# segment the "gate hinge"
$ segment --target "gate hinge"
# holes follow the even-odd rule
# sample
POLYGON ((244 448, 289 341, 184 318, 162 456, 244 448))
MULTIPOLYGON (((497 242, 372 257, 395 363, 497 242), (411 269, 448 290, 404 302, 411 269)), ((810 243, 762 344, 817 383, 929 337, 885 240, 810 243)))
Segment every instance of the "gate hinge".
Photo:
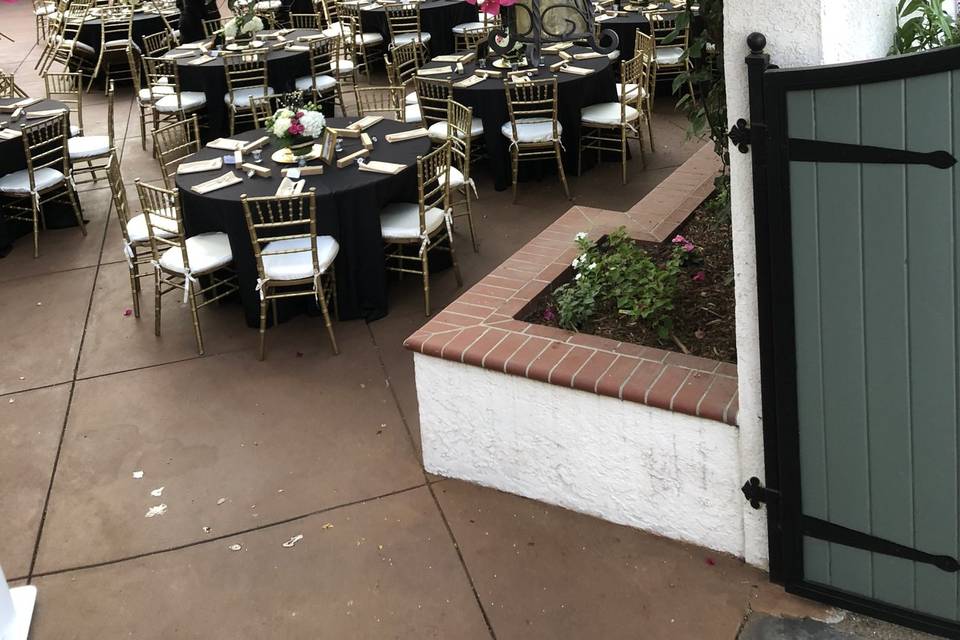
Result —
POLYGON ((751 140, 751 130, 746 120, 740 117, 729 131, 728 136, 729 140, 735 145, 741 153, 748 153, 749 147, 751 140))
POLYGON ((760 509, 761 503, 766 504, 777 502, 779 498, 779 492, 775 490, 764 487, 758 477, 753 476, 742 486, 741 491, 754 509, 760 509))

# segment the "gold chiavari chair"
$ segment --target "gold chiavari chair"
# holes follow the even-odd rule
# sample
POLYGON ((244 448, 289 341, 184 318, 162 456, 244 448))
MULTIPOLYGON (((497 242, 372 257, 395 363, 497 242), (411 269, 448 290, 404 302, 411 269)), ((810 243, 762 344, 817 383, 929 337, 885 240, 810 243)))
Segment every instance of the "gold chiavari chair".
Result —
POLYGON ((87 235, 76 192, 69 175, 69 162, 67 154, 68 113, 21 126, 21 131, 27 168, 0 177, 0 194, 8 198, 3 207, 7 219, 19 220, 32 223, 34 247, 34 258, 39 257, 39 232, 41 224, 45 227, 42 208, 44 204, 55 201, 68 202, 71 206, 83 236, 87 235))
POLYGON ((451 146, 451 160, 449 185, 451 201, 450 205, 454 221, 461 217, 466 217, 474 253, 479 251, 477 237, 472 216, 472 196, 478 196, 475 183, 470 174, 472 158, 472 130, 474 119, 471 108, 450 99, 447 110, 448 139, 451 146))
POLYGON ((294 83, 296 90, 308 93, 317 104, 331 103, 335 106, 339 105, 342 113, 346 117, 346 112, 337 65, 339 57, 341 37, 329 37, 308 42, 309 52, 310 75, 297 78, 294 83))
POLYGON ((525 82, 504 82, 509 116, 509 121, 502 125, 501 132, 510 142, 513 199, 515 203, 517 194, 519 161, 537 161, 551 157, 555 158, 561 182, 568 200, 570 194, 563 166, 561 151, 562 127, 558 120, 557 83, 556 78, 525 82))
POLYGON ((320 30, 322 26, 322 21, 321 16, 313 13, 303 14, 295 13, 291 13, 290 16, 291 27, 295 29, 309 29, 320 30))
POLYGON ((34 17, 35 17, 36 41, 38 44, 49 35, 50 17, 57 12, 57 4, 48 0, 33 0, 32 4, 34 17))
MULTIPOLYGON (((683 56, 689 47, 690 31, 690 26, 677 30, 677 22, 683 11, 670 10, 645 13, 650 25, 651 35, 654 41, 654 72, 653 81, 663 78, 672 78, 689 69, 690 62, 683 56)), ((688 81, 688 89, 692 98, 694 94, 692 83, 688 81)), ((655 92, 651 90, 651 98, 655 92)))
POLYGON ((411 42, 416 42, 420 47, 423 62, 429 58, 429 44, 431 37, 430 33, 421 31, 421 20, 420 3, 410 4, 388 4, 383 7, 386 15, 390 40, 389 49, 411 42))
MULTIPOLYGON (((107 172, 113 206, 119 221, 123 242, 123 253, 126 259, 133 303, 134 316, 140 318, 140 298, 141 288, 140 279, 154 276, 151 263, 152 255, 149 240, 146 217, 143 213, 133 215, 127 198, 126 189, 120 169, 120 164, 115 151, 110 154, 107 167, 107 172)), ((176 225, 168 218, 159 218, 154 222, 158 225, 167 224, 166 228, 154 229, 157 235, 166 238, 173 237, 177 231, 176 225)))
MULTIPOLYGON (((452 81, 433 77, 417 76, 414 79, 420 114, 424 125, 428 130, 430 140, 436 144, 443 143, 448 137, 447 114, 448 102, 453 96, 452 81)), ((483 121, 479 118, 474 118, 467 129, 470 139, 479 138, 483 133, 483 121)))
POLYGON ((252 51, 247 53, 224 55, 223 59, 228 91, 224 98, 228 108, 229 118, 229 129, 231 136, 237 132, 237 124, 253 124, 254 120, 250 103, 251 97, 262 97, 275 93, 268 83, 268 71, 265 51, 252 51))
POLYGON ((345 3, 340 6, 339 15, 339 25, 342 31, 344 46, 344 57, 352 62, 356 73, 363 72, 368 83, 370 82, 370 68, 371 62, 382 50, 384 41, 383 36, 377 32, 363 32, 359 3, 345 3))
POLYGON ((652 36, 637 28, 635 34, 635 39, 634 56, 635 56, 641 53, 647 53, 651 58, 655 58, 655 40, 652 36))
POLYGON ((401 88, 392 86, 380 87, 376 86, 368 87, 354 86, 354 93, 359 116, 374 115, 379 115, 399 121, 403 121, 403 92, 401 88))
POLYGON ((74 124, 69 126, 69 136, 83 136, 83 78, 80 72, 62 72, 60 73, 48 73, 44 75, 45 94, 47 99, 56 100, 65 104, 69 110, 74 124))
POLYGON ((344 35, 345 31, 340 19, 340 11, 343 5, 335 0, 320 0, 314 3, 314 12, 320 20, 320 28, 325 36, 339 36, 344 35))
MULTIPOLYGON (((126 51, 128 62, 131 72, 134 95, 138 110, 142 150, 146 150, 146 125, 148 117, 154 121, 153 106, 155 99, 149 87, 143 87, 143 62, 139 53, 129 46, 126 51)), ((174 91, 171 86, 170 91, 174 91)))
POLYGON ((0 71, 0 97, 5 98, 27 97, 27 95, 16 83, 14 74, 7 73, 0 71))
POLYGON ((309 296, 314 298, 320 307, 334 354, 338 352, 328 306, 331 296, 336 316, 336 287, 334 262, 340 247, 332 236, 318 236, 316 226, 316 205, 315 188, 310 188, 309 193, 287 196, 248 197, 245 193, 240 196, 256 260, 258 273, 257 288, 260 294, 259 359, 265 359, 265 340, 268 302, 272 307, 274 322, 277 318, 277 301, 288 298, 309 296))
POLYGON ((79 32, 87 16, 90 5, 82 2, 73 2, 61 19, 57 33, 52 35, 50 39, 50 46, 45 51, 38 62, 38 67, 41 75, 45 74, 55 62, 62 65, 64 70, 78 70, 92 73, 97 57, 95 49, 89 45, 78 40, 79 32))
POLYGON ((199 152, 201 145, 197 116, 193 116, 187 120, 180 120, 152 131, 154 153, 160 165, 164 185, 168 188, 175 188, 175 177, 179 164, 191 155, 199 152))
POLYGON ((187 238, 184 232, 179 194, 176 189, 167 189, 143 183, 138 178, 135 183, 146 222, 155 277, 155 335, 161 336, 161 316, 162 296, 172 291, 183 290, 183 303, 190 305, 198 353, 204 354, 198 310, 237 291, 236 275, 232 273, 223 279, 218 274, 232 264, 232 254, 227 234, 220 232, 205 233, 187 238), (211 280, 205 287, 198 278, 206 276, 211 280), (169 234, 172 228, 176 229, 176 234, 169 234))
POLYGON ((411 42, 394 48, 384 58, 390 84, 398 87, 405 92, 404 102, 405 106, 404 121, 409 122, 418 122, 422 120, 416 89, 414 85, 421 63, 420 48, 416 42, 411 42))
POLYGON ((454 247, 450 209, 449 187, 451 150, 448 142, 427 154, 417 159, 418 179, 418 203, 392 203, 380 211, 381 233, 386 246, 386 264, 389 271, 422 275, 424 296, 425 314, 430 316, 430 293, 428 255, 431 250, 449 251, 458 286, 463 286, 454 247), (411 255, 405 249, 411 245, 420 247, 417 255, 411 255))
POLYGON ((170 51, 171 45, 169 36, 167 32, 163 31, 143 36, 143 47, 140 54, 149 57, 158 57, 170 51))
POLYGON ((478 52, 481 45, 485 44, 491 31, 502 24, 500 15, 494 16, 481 12, 479 21, 473 21, 456 25, 452 29, 455 42, 455 51, 460 52, 478 52))
POLYGON ((201 113, 206 105, 206 94, 201 91, 181 91, 177 61, 161 57, 144 57, 143 60, 146 71, 146 97, 152 100, 151 109, 154 130, 163 122, 183 121, 192 115, 201 113))
POLYGON ((221 18, 215 18, 201 21, 206 39, 212 38, 223 29, 223 22, 221 18))
POLYGON ((169 40, 169 45, 171 48, 179 45, 181 40, 180 28, 180 12, 175 6, 163 8, 159 11, 159 15, 164 23, 167 36, 169 40))
MULTIPOLYGON (((645 166, 640 121, 644 115, 641 109, 641 93, 636 90, 622 92, 617 102, 601 103, 588 106, 581 110, 581 133, 578 145, 578 176, 580 172, 583 151, 587 149, 597 149, 598 162, 604 151, 620 152, 622 183, 627 184, 627 155, 629 139, 636 139, 639 143, 642 167, 645 166)), ((644 82, 645 58, 643 53, 621 64, 621 77, 625 87, 635 86, 637 90, 644 82)))
MULTIPOLYGON (((98 58, 91 75, 87 90, 92 86, 93 81, 102 70, 107 84, 112 77, 111 72, 117 65, 128 66, 126 51, 128 47, 134 46, 132 39, 132 29, 133 13, 131 9, 128 14, 121 17, 102 18, 100 50, 98 58)), ((129 79, 129 76, 124 76, 120 79, 129 79)))
POLYGON ((75 184, 84 184, 98 181, 97 171, 106 171, 108 162, 114 146, 114 105, 115 89, 113 80, 109 80, 107 91, 107 135, 89 135, 83 134, 70 137, 67 142, 68 154, 71 164, 71 178, 75 184), (90 180, 79 180, 78 176, 90 174, 90 180))
MULTIPOLYGON (((650 151, 655 152, 655 147, 652 126, 652 111, 653 93, 655 89, 655 64, 653 58, 653 47, 644 45, 636 47, 636 53, 634 57, 641 57, 643 62, 640 76, 641 80, 640 84, 636 85, 624 81, 618 82, 616 86, 618 97, 622 96, 626 91, 628 97, 632 99, 634 90, 639 93, 641 114, 646 123, 647 127, 650 151)), ((652 42, 650 36, 645 36, 652 42)))

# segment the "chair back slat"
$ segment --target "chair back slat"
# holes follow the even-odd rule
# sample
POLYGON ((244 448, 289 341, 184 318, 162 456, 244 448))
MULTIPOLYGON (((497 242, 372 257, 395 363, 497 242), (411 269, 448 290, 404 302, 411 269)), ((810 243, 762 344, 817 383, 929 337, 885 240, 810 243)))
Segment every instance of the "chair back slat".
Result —
POLYGON ((557 78, 525 82, 504 82, 509 116, 512 124, 514 139, 517 139, 517 120, 524 119, 533 119, 552 120, 554 139, 558 138, 557 87, 557 78))
POLYGON ((158 263, 164 251, 172 249, 180 250, 184 268, 189 272, 189 258, 186 248, 186 241, 178 192, 174 189, 169 189, 144 183, 138 178, 135 183, 146 224, 153 260, 158 263))
POLYGON ((170 41, 167 33, 165 31, 143 36, 143 45, 142 54, 149 57, 158 57, 170 50, 170 41))
POLYGON ((419 216, 420 231, 421 235, 426 234, 426 223, 425 215, 427 210, 436 208, 446 212, 449 208, 449 172, 451 152, 450 142, 448 141, 426 155, 418 157, 417 164, 418 170, 419 216))
POLYGON ((174 122, 164 127, 156 129, 152 132, 155 152, 160 165, 165 186, 171 189, 174 185, 177 168, 188 157, 199 152, 201 144, 197 116, 195 115, 188 119, 174 122))
POLYGON ((448 101, 453 96, 452 82, 448 80, 415 76, 415 82, 416 92, 420 108, 421 117, 425 126, 429 127, 437 122, 447 120, 447 113, 448 101))
POLYGON ((83 91, 83 78, 79 72, 61 72, 57 73, 48 73, 44 75, 45 94, 48 99, 59 101, 67 105, 70 111, 75 117, 78 135, 82 135, 84 130, 82 105, 83 91))
POLYGON ((314 273, 320 273, 316 241, 317 236, 316 223, 316 199, 315 188, 311 188, 309 192, 285 197, 277 196, 256 197, 250 198, 245 194, 241 195, 241 201, 257 264, 259 277, 265 281, 266 276, 263 264, 263 256, 302 254, 310 254, 314 273), (282 249, 273 248, 265 251, 266 246, 271 242, 279 240, 296 240, 305 239, 309 241, 307 245, 282 249))
POLYGON ((448 127, 447 138, 451 146, 451 162, 464 176, 465 181, 469 180, 471 157, 471 132, 473 116, 472 108, 450 99, 447 106, 447 119, 448 127))
POLYGON ((362 87, 354 86, 354 93, 359 116, 372 115, 381 115, 399 121, 403 121, 404 101, 405 97, 404 90, 400 87, 393 86, 385 87, 362 87))
POLYGON ((115 150, 112 150, 107 165, 107 173, 108 181, 111 191, 111 198, 113 206, 119 219, 121 232, 125 242, 129 243, 130 240, 127 228, 127 224, 131 218, 129 206, 120 166, 120 162, 116 155, 115 150))
POLYGON ((69 174, 69 159, 67 151, 67 142, 69 127, 69 116, 66 112, 61 115, 42 120, 38 122, 21 125, 21 135, 23 142, 31 191, 36 191, 35 174, 39 169, 48 168, 61 172, 65 176, 69 174))
POLYGON ((290 13, 290 22, 293 29, 313 29, 317 30, 322 28, 322 23, 323 19, 321 15, 313 13, 302 14, 298 13, 290 13))

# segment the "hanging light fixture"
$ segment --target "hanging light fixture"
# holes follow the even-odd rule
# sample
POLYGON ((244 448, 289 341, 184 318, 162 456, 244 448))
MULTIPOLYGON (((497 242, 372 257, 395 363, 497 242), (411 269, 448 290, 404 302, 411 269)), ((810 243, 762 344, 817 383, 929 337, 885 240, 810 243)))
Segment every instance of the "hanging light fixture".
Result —
POLYGON ((488 47, 502 55, 510 54, 519 42, 527 46, 530 65, 536 66, 540 64, 542 46, 560 42, 585 41, 590 48, 601 54, 609 54, 619 45, 618 36, 613 30, 603 29, 598 40, 595 34, 593 5, 591 0, 517 0, 508 3, 502 0, 498 4, 504 7, 504 24, 506 29, 497 28, 492 31, 488 39, 488 47), (599 41, 609 41, 608 45, 602 47, 599 41))

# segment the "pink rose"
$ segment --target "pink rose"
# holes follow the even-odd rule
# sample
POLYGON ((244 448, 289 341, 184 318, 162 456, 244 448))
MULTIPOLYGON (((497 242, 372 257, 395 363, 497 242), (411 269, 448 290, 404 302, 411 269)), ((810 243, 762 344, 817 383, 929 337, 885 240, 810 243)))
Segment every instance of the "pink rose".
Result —
POLYGON ((705 272, 701 270, 692 276, 692 280, 696 282, 701 282, 705 280, 705 272))

